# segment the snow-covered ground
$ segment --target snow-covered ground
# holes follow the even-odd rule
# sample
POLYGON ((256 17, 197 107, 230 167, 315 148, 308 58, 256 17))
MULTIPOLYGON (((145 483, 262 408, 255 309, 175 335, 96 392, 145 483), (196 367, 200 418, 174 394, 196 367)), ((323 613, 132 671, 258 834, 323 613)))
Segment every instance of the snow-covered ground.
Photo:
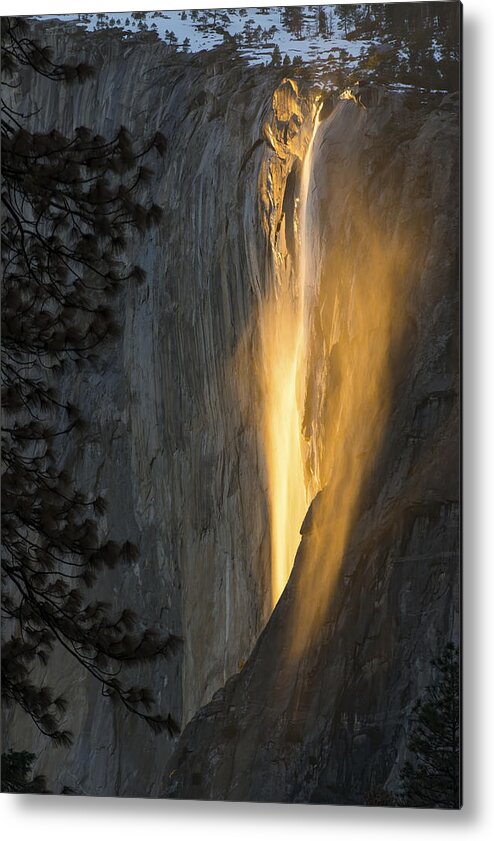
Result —
POLYGON ((322 7, 300 7, 305 19, 299 36, 284 26, 283 7, 232 9, 217 10, 217 20, 213 20, 214 9, 210 12, 209 23, 205 27, 202 18, 204 12, 180 11, 153 12, 141 13, 143 17, 137 20, 130 12, 78 15, 44 15, 40 19, 58 19, 75 22, 88 30, 103 29, 109 26, 122 28, 126 32, 135 33, 142 29, 155 31, 162 40, 175 42, 179 50, 184 46, 193 52, 209 49, 223 42, 223 29, 231 35, 243 34, 240 50, 252 63, 266 63, 270 61, 275 45, 279 47, 283 59, 286 54, 292 59, 299 55, 304 62, 317 63, 333 55, 337 58, 342 49, 351 57, 357 58, 362 50, 371 46, 369 41, 348 40, 334 7, 329 5, 322 7), (319 32, 318 16, 319 8, 326 14, 326 35, 319 32), (254 33, 257 28, 257 36, 249 44, 249 31, 254 33))

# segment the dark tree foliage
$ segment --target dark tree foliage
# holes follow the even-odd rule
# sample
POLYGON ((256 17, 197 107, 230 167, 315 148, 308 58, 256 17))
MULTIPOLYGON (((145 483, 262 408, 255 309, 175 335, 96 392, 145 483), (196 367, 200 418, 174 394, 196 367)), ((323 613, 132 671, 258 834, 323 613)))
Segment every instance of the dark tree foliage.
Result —
POLYGON ((335 6, 339 19, 349 39, 372 40, 376 42, 367 52, 367 60, 363 59, 362 68, 373 80, 384 83, 401 82, 429 89, 459 90, 460 6, 455 2, 406 3, 358 4, 346 6, 339 5, 335 6))
POLYGON ((66 400, 57 384, 73 369, 96 361, 104 343, 119 332, 111 302, 124 284, 140 280, 144 274, 138 266, 126 266, 124 252, 128 236, 134 231, 142 235, 159 220, 160 208, 143 204, 139 197, 151 174, 142 162, 153 147, 162 156, 167 143, 160 134, 137 147, 124 126, 109 140, 81 126, 69 138, 54 130, 47 134, 29 131, 27 117, 15 109, 15 91, 23 72, 37 73, 58 84, 86 78, 91 72, 86 65, 71 66, 54 63, 49 49, 36 43, 23 20, 2 18, 3 90, 11 95, 2 104, 2 255, 4 271, 2 298, 2 396, 4 409, 2 499, 2 608, 6 634, 2 654, 2 694, 4 703, 20 705, 44 734, 65 745, 72 736, 62 725, 66 702, 45 685, 38 665, 46 665, 55 646, 61 646, 101 683, 104 694, 115 697, 157 731, 177 732, 177 726, 170 715, 155 714, 153 698, 146 687, 128 685, 121 677, 125 666, 174 653, 177 637, 142 627, 131 609, 117 611, 93 596, 90 589, 102 571, 136 559, 137 548, 128 542, 102 539, 100 518, 106 507, 103 497, 88 498, 78 487, 59 444, 84 426, 78 407, 66 400))
POLYGON ((271 65, 274 67, 280 67, 282 63, 281 50, 280 52, 279 46, 275 44, 272 54, 271 61, 271 65))
POLYGON ((46 781, 43 775, 32 776, 32 766, 35 759, 35 755, 26 751, 16 752, 10 750, 1 754, 1 791, 7 793, 48 793, 46 786, 46 781))
POLYGON ((351 25, 352 17, 355 12, 355 7, 352 7, 345 4, 335 4, 335 10, 337 14, 344 31, 345 36, 347 36, 349 29, 351 25))
POLYGON ((304 30, 305 15, 305 11, 303 7, 291 6, 283 6, 281 12, 281 18, 282 24, 287 30, 289 32, 297 38, 302 38, 303 28, 304 30))
POLYGON ((317 17, 318 33, 320 36, 327 37, 328 33, 328 23, 327 14, 323 6, 316 9, 317 17))
POLYGON ((401 775, 403 805, 427 808, 457 809, 460 805, 460 721, 459 666, 458 649, 450 643, 439 658, 432 662, 437 674, 437 680, 428 687, 422 699, 414 707, 414 724, 408 746, 414 757, 411 761, 406 762, 401 775))

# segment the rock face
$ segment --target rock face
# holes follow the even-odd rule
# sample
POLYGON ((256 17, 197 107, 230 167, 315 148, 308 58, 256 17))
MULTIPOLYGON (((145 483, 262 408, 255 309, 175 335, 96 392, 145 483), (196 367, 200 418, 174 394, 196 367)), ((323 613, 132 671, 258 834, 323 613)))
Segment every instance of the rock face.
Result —
POLYGON ((164 159, 154 158, 152 196, 165 210, 160 227, 142 242, 135 242, 128 257, 147 271, 144 284, 126 289, 119 304, 122 334, 95 371, 88 371, 64 387, 92 422, 84 440, 69 453, 80 485, 107 493, 109 534, 138 543, 141 557, 131 568, 108 575, 101 593, 183 638, 182 649, 172 661, 140 669, 139 677, 186 728, 177 745, 110 704, 91 680, 58 652, 46 680, 69 699, 68 724, 78 737, 69 751, 47 745, 17 713, 6 720, 7 747, 35 752, 51 787, 85 794, 361 803, 373 785, 393 786, 404 751, 408 711, 431 675, 429 662, 443 642, 458 634, 458 256, 458 113, 454 96, 423 102, 375 91, 364 108, 351 101, 325 103, 315 138, 308 206, 313 233, 305 289, 307 362, 300 406, 305 485, 313 501, 302 527, 302 539, 290 580, 273 614, 269 479, 263 435, 263 314, 266 301, 279 302, 300 271, 299 199, 302 163, 313 130, 317 95, 268 69, 250 68, 215 55, 171 60, 165 45, 148 40, 123 42, 110 33, 88 34, 45 23, 42 34, 65 59, 84 57, 98 69, 94 79, 74 89, 27 76, 20 96, 26 111, 42 101, 36 130, 87 125, 109 137, 123 123, 136 135, 162 131, 169 144, 164 159))
POLYGON ((172 797, 322 803, 363 803, 375 787, 397 788, 413 702, 431 679, 430 661, 458 631, 458 213, 457 104, 455 96, 421 106, 384 95, 366 109, 350 101, 338 103, 322 123, 315 140, 312 203, 314 240, 311 268, 316 280, 310 339, 310 357, 303 430, 308 443, 306 469, 320 489, 302 526, 302 539, 289 583, 247 663, 189 723, 169 764, 164 794, 172 797))
MULTIPOLYGON (((254 343, 255 312, 276 275, 271 239, 279 219, 285 180, 293 161, 302 157, 311 128, 309 100, 299 96, 294 83, 280 84, 280 76, 221 58, 221 51, 209 57, 172 57, 163 44, 146 38, 125 43, 112 33, 88 34, 70 27, 44 23, 37 36, 66 61, 86 61, 96 67, 95 79, 70 88, 27 74, 17 100, 26 114, 43 106, 31 123, 32 130, 70 133, 80 124, 109 137, 123 124, 138 138, 160 130, 167 138, 167 152, 146 162, 154 171, 149 198, 163 207, 163 223, 152 235, 132 244, 125 259, 146 269, 145 283, 125 289, 119 304, 122 336, 106 350, 98 369, 76 374, 63 386, 91 424, 81 440, 67 442, 69 459, 80 487, 104 493, 108 502, 107 527, 112 538, 132 540, 141 548, 138 562, 98 581, 98 597, 133 608, 149 626, 173 631, 184 639, 180 653, 168 662, 140 667, 134 679, 152 687, 163 709, 184 725, 249 655, 271 612, 269 517, 259 431, 258 385, 246 372, 250 355, 236 355, 236 348, 254 343)), ((77 736, 70 750, 50 746, 21 714, 7 714, 4 732, 14 750, 31 749, 52 790, 102 795, 157 795, 162 787, 163 768, 174 746, 166 735, 156 737, 142 722, 111 705, 94 681, 58 650, 47 672, 46 682, 70 700, 66 724, 77 736)))

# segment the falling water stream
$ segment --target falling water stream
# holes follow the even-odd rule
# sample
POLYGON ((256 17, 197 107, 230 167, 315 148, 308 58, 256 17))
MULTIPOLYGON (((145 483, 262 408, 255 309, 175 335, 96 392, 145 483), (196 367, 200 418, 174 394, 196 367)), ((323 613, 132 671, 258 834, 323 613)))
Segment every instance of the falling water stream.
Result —
POLYGON ((290 575, 300 538, 300 529, 309 501, 304 475, 304 443, 302 434, 303 402, 305 397, 310 291, 314 283, 312 266, 310 197, 313 174, 314 143, 320 123, 318 110, 315 116, 313 131, 307 149, 302 168, 297 212, 299 249, 298 267, 294 284, 286 277, 277 297, 265 307, 260 324, 265 371, 263 434, 267 466, 271 529, 272 576, 271 584, 272 606, 276 604, 290 575))
POLYGON ((312 221, 312 212, 311 197, 313 177, 313 162, 315 141, 321 123, 320 118, 321 106, 318 106, 315 116, 313 130, 304 159, 301 176, 298 216, 299 220, 299 255, 298 278, 300 305, 300 349, 304 367, 306 363, 305 359, 306 339, 310 309, 311 290, 315 288, 315 280, 312 257, 313 252, 312 245, 314 238, 314 227, 312 221))
POLYGON ((407 309, 401 297, 412 260, 412 228, 404 238, 392 216, 386 226, 370 202, 363 201, 360 186, 363 169, 358 146, 348 152, 340 147, 339 156, 344 168, 332 162, 331 183, 316 184, 316 174, 328 171, 327 149, 323 155, 320 139, 354 120, 363 121, 366 114, 352 103, 340 103, 322 123, 317 109, 302 166, 294 214, 298 252, 294 270, 286 252, 276 254, 276 284, 260 308, 259 323, 262 412, 262 446, 266 469, 270 529, 271 607, 276 607, 290 575, 301 539, 300 528, 313 498, 323 491, 313 512, 310 547, 301 560, 304 573, 295 578, 291 604, 289 657, 295 661, 310 643, 324 618, 359 512, 386 431, 396 373, 390 362, 400 358, 407 309), (320 218, 320 205, 316 198, 316 185, 321 199, 332 197, 327 207, 328 218, 320 218), (314 318, 319 313, 316 335, 314 318))

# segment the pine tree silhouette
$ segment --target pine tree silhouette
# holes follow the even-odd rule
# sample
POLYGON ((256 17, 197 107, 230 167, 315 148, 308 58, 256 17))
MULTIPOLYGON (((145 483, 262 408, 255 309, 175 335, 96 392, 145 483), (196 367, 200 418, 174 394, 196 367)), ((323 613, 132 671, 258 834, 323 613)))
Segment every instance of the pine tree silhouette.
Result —
POLYGON ((46 786, 46 780, 42 775, 32 776, 32 766, 35 759, 35 755, 26 751, 16 752, 10 750, 1 754, 1 791, 7 793, 48 793, 46 786))
POLYGON ((46 134, 28 130, 25 117, 16 110, 8 93, 18 86, 21 73, 38 73, 54 84, 83 81, 94 72, 88 65, 56 64, 49 49, 33 40, 23 19, 2 18, 2 253, 4 272, 2 299, 2 397, 6 421, 3 428, 2 525, 2 607, 4 644, 2 650, 2 697, 5 705, 19 705, 32 719, 40 731, 62 745, 70 743, 73 735, 62 725, 67 702, 45 685, 42 672, 56 646, 65 650, 102 685, 104 693, 120 699, 126 709, 141 717, 156 731, 178 732, 173 716, 156 711, 153 696, 147 687, 128 685, 121 675, 125 666, 174 654, 179 640, 174 634, 144 627, 132 609, 115 610, 90 592, 102 570, 137 559, 137 548, 125 539, 118 542, 101 536, 105 501, 100 495, 90 499, 78 487, 71 466, 56 443, 65 435, 74 439, 85 424, 79 407, 64 399, 59 388, 61 374, 96 361, 102 347, 120 331, 111 302, 125 283, 139 282, 144 274, 139 266, 126 266, 122 258, 130 234, 142 235, 160 219, 160 207, 143 202, 142 193, 152 174, 142 161, 151 154, 165 155, 166 139, 159 133, 137 147, 124 126, 109 140, 82 126, 67 137, 55 130, 46 134))

